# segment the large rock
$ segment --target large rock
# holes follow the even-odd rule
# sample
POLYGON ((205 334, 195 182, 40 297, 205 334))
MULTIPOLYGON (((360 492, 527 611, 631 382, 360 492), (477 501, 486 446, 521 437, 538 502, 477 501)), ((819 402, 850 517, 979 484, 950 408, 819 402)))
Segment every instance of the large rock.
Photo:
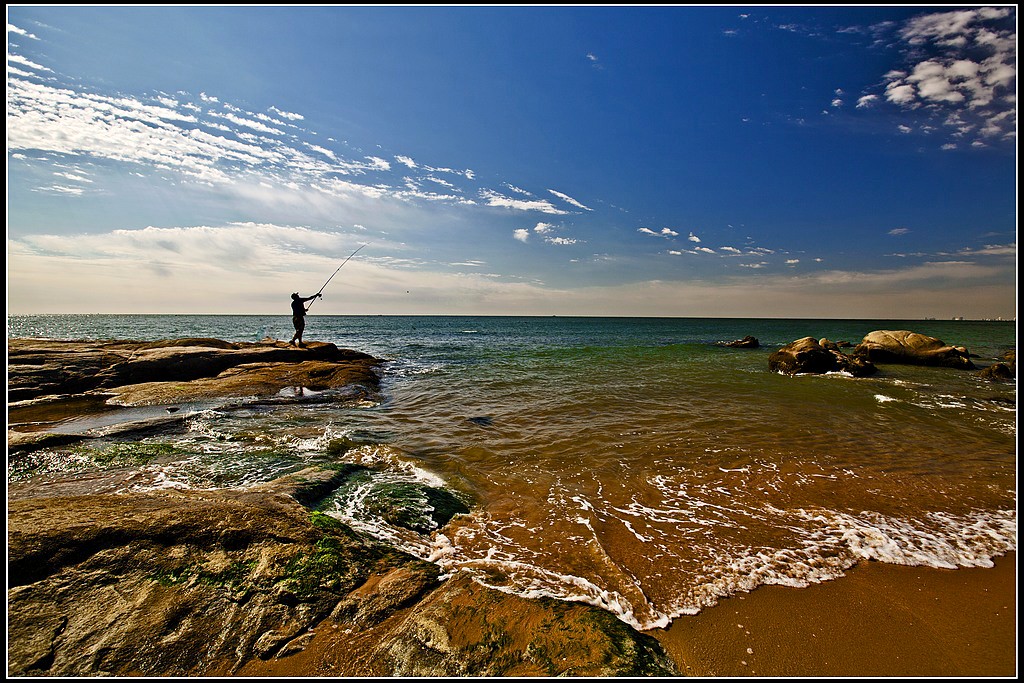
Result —
POLYGON ((8 500, 8 676, 175 676, 282 675, 301 676, 678 675, 658 643, 596 607, 548 600, 529 600, 481 586, 461 575, 443 582, 438 567, 361 536, 337 520, 307 508, 359 469, 352 466, 331 470, 312 468, 247 490, 167 491, 127 495, 49 496, 8 500))
POLYGON ((967 349, 961 346, 953 347, 936 338, 905 330, 877 330, 869 333, 853 351, 853 355, 864 358, 874 363, 889 363, 949 367, 963 369, 974 369, 975 365, 971 362, 967 349))
POLYGON ((837 348, 824 348, 815 337, 806 337, 794 341, 784 346, 770 355, 768 363, 771 371, 786 374, 822 374, 830 372, 846 372, 856 377, 868 376, 877 371, 872 363, 860 358, 845 355, 837 348))
MULTIPOLYGON (((269 658, 330 614, 337 604, 375 574, 403 570, 420 590, 436 583, 438 568, 359 537, 329 517, 312 515, 295 500, 307 484, 295 476, 249 491, 168 491, 129 495, 55 496, 8 501, 8 674, 19 675, 93 676, 98 675, 203 675, 214 662, 232 670, 253 658, 269 658)), ((322 486, 326 476, 311 472, 311 486, 322 486)))

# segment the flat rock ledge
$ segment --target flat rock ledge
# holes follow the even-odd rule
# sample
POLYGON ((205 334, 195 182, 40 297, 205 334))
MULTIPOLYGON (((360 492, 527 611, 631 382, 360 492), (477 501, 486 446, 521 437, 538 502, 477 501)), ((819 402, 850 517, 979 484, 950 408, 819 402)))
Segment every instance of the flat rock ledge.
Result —
POLYGON ((80 439, 83 435, 55 434, 47 428, 73 415, 115 411, 119 408, 154 406, 165 408, 133 422, 126 416, 121 431, 136 431, 181 422, 185 414, 181 406, 229 400, 256 400, 332 391, 346 400, 370 397, 379 389, 381 360, 359 351, 340 349, 331 343, 311 342, 301 348, 270 339, 256 343, 236 343, 206 338, 185 338, 157 341, 65 341, 14 339, 8 341, 8 448, 21 449, 61 444, 80 439))

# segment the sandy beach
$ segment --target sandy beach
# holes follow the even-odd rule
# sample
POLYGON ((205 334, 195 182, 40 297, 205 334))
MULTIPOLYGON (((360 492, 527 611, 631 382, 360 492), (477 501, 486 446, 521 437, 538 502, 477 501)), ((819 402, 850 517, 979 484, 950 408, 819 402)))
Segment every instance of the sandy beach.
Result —
POLYGON ((868 562, 852 568, 844 578, 800 589, 769 585, 725 600, 695 616, 678 618, 667 630, 651 632, 677 662, 682 662, 686 673, 695 676, 977 676, 1014 677, 1016 673, 1016 554, 1012 553, 996 559, 995 567, 946 570, 868 562))

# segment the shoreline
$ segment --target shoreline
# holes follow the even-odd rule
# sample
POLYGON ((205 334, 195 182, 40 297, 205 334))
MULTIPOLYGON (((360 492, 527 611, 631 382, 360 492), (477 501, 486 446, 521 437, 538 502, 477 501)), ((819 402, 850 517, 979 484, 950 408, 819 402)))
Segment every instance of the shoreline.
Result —
POLYGON ((953 570, 864 562, 848 570, 845 577, 801 588, 762 586, 749 593, 732 596, 696 615, 677 618, 668 628, 649 631, 686 675, 699 677, 848 676, 1016 676, 1016 552, 996 558, 993 568, 962 568, 953 570))

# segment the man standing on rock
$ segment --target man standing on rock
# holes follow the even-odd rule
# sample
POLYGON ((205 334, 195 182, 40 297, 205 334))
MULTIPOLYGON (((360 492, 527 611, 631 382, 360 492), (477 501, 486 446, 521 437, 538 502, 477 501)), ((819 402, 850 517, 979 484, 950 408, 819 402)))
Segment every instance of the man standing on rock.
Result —
POLYGON ((322 298, 322 294, 318 293, 311 296, 303 298, 296 292, 291 295, 292 318, 295 334, 289 343, 294 344, 297 342, 298 347, 303 347, 302 337, 305 325, 304 319, 307 309, 303 303, 317 298, 322 298))

